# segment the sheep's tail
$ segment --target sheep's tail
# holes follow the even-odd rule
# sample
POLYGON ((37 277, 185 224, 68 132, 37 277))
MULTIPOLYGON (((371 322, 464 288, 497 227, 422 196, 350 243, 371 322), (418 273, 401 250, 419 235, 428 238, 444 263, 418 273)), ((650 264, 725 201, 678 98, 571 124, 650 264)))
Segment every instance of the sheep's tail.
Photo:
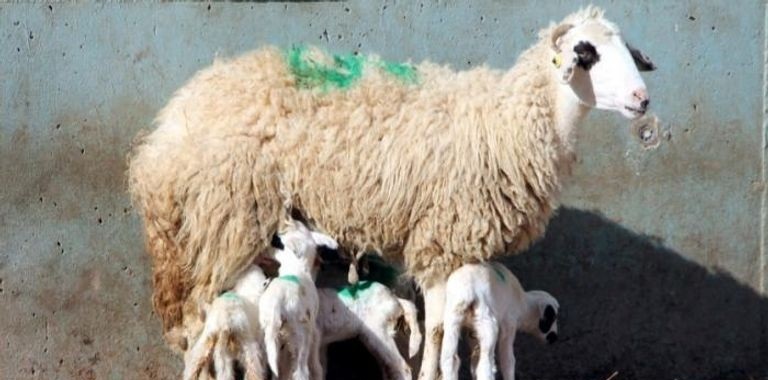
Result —
POLYGON ((398 298, 398 301, 403 311, 403 316, 407 325, 408 325, 410 331, 409 342, 409 358, 413 358, 418 352, 421 344, 422 336, 419 327, 417 316, 418 316, 417 309, 414 303, 408 300, 398 298))
POLYGON ((183 380, 197 380, 201 373, 211 361, 214 348, 217 344, 218 334, 212 334, 204 331, 197 341, 187 353, 185 359, 185 366, 183 374, 183 380))
POLYGON ((262 326, 264 326, 264 342, 268 365, 275 378, 279 378, 278 370, 279 366, 278 355, 279 357, 279 332, 281 327, 282 321, 281 317, 278 315, 273 315, 275 316, 268 321, 262 321, 262 326))
POLYGON ((137 142, 141 145, 129 156, 129 189, 134 207, 142 217, 147 251, 152 259, 153 278, 153 290, 152 299, 153 307, 161 320, 166 339, 175 348, 187 350, 174 328, 181 328, 183 321, 183 305, 189 294, 189 274, 183 269, 183 264, 186 260, 185 253, 177 238, 182 224, 182 211, 172 192, 155 180, 156 166, 147 164, 148 159, 142 154, 145 150, 144 142, 141 135, 137 142))

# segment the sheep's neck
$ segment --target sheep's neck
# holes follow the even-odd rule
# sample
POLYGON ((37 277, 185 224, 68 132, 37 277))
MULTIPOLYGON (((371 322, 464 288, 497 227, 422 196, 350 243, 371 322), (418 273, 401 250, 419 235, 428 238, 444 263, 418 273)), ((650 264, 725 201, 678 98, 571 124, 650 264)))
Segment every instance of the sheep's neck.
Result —
POLYGON ((562 146, 567 153, 571 153, 573 151, 575 136, 575 131, 577 127, 588 113, 590 108, 584 105, 578 98, 569 86, 554 82, 555 89, 555 129, 562 146))

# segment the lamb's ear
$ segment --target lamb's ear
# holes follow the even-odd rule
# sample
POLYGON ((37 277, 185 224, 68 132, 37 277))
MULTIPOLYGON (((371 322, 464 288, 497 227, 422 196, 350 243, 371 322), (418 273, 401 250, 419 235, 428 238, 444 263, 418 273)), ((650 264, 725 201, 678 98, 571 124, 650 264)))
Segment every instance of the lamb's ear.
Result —
POLYGON ((653 71, 657 68, 651 59, 641 51, 633 47, 627 43, 625 44, 631 55, 635 63, 638 70, 642 72, 653 71))
POLYGON ((542 314, 542 318, 540 319, 539 328, 542 333, 548 332, 556 320, 557 318, 557 314, 555 310, 551 305, 547 305, 543 313, 542 314))
POLYGON ((338 243, 334 239, 329 236, 325 234, 313 231, 311 234, 313 241, 319 246, 325 246, 330 249, 338 249, 338 243))
POLYGON ((277 233, 273 234, 270 245, 274 248, 279 249, 281 250, 284 249, 284 245, 283 245, 282 241, 277 233))

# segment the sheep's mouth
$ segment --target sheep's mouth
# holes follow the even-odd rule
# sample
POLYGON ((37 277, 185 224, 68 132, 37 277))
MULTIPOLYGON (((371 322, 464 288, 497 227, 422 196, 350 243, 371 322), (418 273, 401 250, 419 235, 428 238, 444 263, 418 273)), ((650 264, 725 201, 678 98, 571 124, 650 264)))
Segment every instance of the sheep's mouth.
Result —
POLYGON ((639 116, 642 115, 644 115, 646 111, 645 109, 631 107, 629 106, 625 106, 624 108, 629 111, 639 116))

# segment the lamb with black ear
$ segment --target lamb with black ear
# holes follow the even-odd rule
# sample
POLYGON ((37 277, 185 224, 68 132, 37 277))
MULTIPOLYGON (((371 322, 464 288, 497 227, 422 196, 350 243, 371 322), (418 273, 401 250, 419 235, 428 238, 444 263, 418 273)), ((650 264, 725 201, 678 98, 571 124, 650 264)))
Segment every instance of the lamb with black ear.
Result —
POLYGON ((465 325, 473 329, 476 335, 480 353, 475 372, 476 379, 494 380, 495 355, 498 351, 500 366, 504 380, 514 380, 516 362, 513 350, 514 339, 518 330, 532 335, 548 343, 553 343, 557 340, 558 328, 557 319, 559 308, 559 302, 547 292, 536 290, 525 292, 518 280, 507 268, 497 263, 464 265, 449 276, 446 286, 446 294, 443 324, 444 333, 441 350, 440 367, 444 380, 453 380, 458 378, 459 361, 457 353, 457 348, 461 327, 465 325))
POLYGON ((313 270, 317 255, 317 247, 324 245, 336 250, 338 243, 328 235, 309 230, 302 222, 287 219, 282 227, 280 233, 272 237, 272 244, 275 249, 275 259, 280 263, 279 276, 270 282, 259 301, 259 322, 263 329, 265 349, 269 368, 275 378, 280 379, 308 380, 321 380, 323 372, 319 357, 320 337, 316 324, 319 307, 318 295, 313 276, 313 270))

